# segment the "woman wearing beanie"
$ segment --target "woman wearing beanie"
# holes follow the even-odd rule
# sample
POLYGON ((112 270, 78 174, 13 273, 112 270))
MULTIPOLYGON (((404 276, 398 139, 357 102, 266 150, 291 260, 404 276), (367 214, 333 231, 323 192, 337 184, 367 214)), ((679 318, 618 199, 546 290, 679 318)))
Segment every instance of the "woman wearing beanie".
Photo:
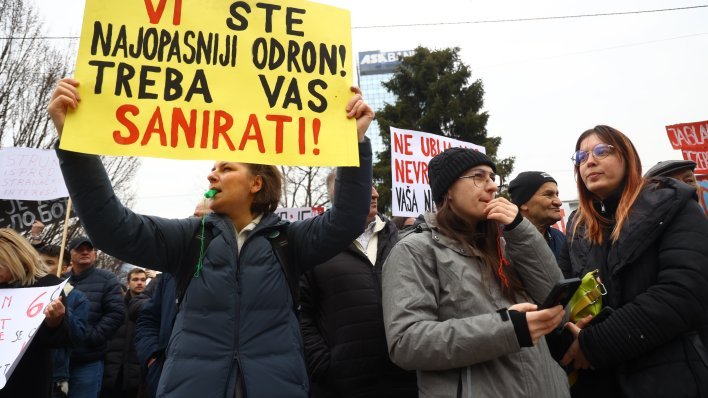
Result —
POLYGON ((598 126, 586 131, 578 138, 573 156, 580 206, 568 225, 567 242, 561 253, 559 264, 566 276, 580 276, 597 269, 606 291, 602 299, 605 314, 612 314, 596 322, 581 319, 577 325, 567 324, 576 338, 561 362, 581 369, 571 391, 574 397, 708 397, 708 258, 708 221, 696 201, 694 188, 672 178, 654 177, 642 180, 641 163, 634 145, 624 134, 609 126, 598 126))
POLYGON ((470 149, 450 148, 430 160, 428 171, 432 194, 438 209, 436 214, 425 214, 425 221, 395 246, 383 267, 383 306, 389 352, 394 363, 406 369, 418 369, 418 387, 420 397, 565 397, 569 395, 566 374, 551 358, 543 336, 559 326, 564 314, 560 306, 539 311, 534 303, 542 301, 562 275, 546 242, 530 222, 522 218, 516 206, 503 198, 495 198, 497 188, 494 163, 486 155, 470 149))

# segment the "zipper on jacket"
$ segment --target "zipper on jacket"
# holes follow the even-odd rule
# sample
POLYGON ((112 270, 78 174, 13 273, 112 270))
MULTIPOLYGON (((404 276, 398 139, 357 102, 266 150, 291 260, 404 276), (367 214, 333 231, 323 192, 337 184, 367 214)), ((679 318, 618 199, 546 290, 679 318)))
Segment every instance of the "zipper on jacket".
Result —
POLYGON ((243 373, 239 357, 238 350, 237 350, 234 356, 234 358, 237 367, 238 381, 235 386, 234 397, 237 398, 247 398, 247 392, 245 383, 245 379, 243 373))

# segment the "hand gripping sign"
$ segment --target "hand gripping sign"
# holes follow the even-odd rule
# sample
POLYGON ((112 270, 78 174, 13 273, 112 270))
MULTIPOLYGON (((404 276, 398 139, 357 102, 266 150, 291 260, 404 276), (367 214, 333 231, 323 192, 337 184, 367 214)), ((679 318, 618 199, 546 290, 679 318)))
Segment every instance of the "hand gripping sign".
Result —
POLYGON ((59 297, 66 281, 56 286, 10 289, 0 289, 0 390, 4 387, 31 342, 44 319, 44 307, 53 300, 59 297))

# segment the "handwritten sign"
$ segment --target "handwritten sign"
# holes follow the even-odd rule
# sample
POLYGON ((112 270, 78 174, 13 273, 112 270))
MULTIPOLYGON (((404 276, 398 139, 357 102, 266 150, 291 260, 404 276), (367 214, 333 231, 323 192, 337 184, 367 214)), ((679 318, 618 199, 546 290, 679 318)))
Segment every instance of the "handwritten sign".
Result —
POLYGON ((45 287, 10 289, 0 289, 0 390, 4 387, 26 350, 44 319, 44 307, 59 296, 66 281, 58 285, 45 287))
POLYGON ((30 148, 14 147, 0 148, 0 199, 34 200, 46 200, 69 196, 61 173, 55 151, 30 148))
POLYGON ((65 218, 68 198, 61 198, 49 201, 0 200, 0 228, 11 228, 19 232, 23 232, 31 230, 32 225, 37 219, 45 224, 56 222, 65 218))
POLYGON ((681 150, 683 159, 695 161, 697 165, 694 172, 697 174, 708 174, 708 121, 685 123, 666 126, 667 134, 671 143, 672 148, 681 150))
POLYGON ((75 76, 80 82, 81 106, 67 118, 61 144, 62 148, 86 153, 146 156, 185 159, 217 159, 256 163, 299 165, 358 165, 355 121, 346 118, 345 106, 351 97, 352 65, 350 15, 349 11, 304 0, 205 2, 201 0, 131 0, 119 1, 87 0, 75 76))
POLYGON ((428 179, 428 164, 431 158, 448 148, 453 147, 471 148, 486 154, 485 147, 450 138, 428 133, 391 127, 391 156, 392 162, 391 166, 392 172, 392 212, 393 216, 415 217, 425 212, 435 211, 435 206, 430 189, 428 179))
POLYGON ((275 214, 279 216, 282 220, 289 221, 298 221, 308 219, 323 213, 324 211, 324 207, 306 207, 302 208, 280 208, 276 209, 275 214))

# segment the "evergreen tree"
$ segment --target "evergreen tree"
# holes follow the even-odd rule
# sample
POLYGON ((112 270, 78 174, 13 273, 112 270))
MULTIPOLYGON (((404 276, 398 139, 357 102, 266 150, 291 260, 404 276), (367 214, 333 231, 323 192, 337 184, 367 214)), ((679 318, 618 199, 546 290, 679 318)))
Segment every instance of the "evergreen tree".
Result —
POLYGON ((459 48, 451 48, 434 51, 419 46, 413 55, 403 58, 392 79, 382 85, 397 97, 396 103, 388 104, 376 114, 385 150, 378 154, 378 161, 374 166, 374 177, 377 190, 379 194, 379 211, 386 212, 391 208, 391 153, 390 126, 432 133, 484 146, 487 154, 495 162, 503 185, 513 168, 514 158, 498 159, 496 155, 501 141, 501 137, 488 137, 486 127, 489 116, 487 112, 482 112, 484 91, 482 81, 478 79, 470 83, 471 75, 470 68, 459 60, 459 48))

